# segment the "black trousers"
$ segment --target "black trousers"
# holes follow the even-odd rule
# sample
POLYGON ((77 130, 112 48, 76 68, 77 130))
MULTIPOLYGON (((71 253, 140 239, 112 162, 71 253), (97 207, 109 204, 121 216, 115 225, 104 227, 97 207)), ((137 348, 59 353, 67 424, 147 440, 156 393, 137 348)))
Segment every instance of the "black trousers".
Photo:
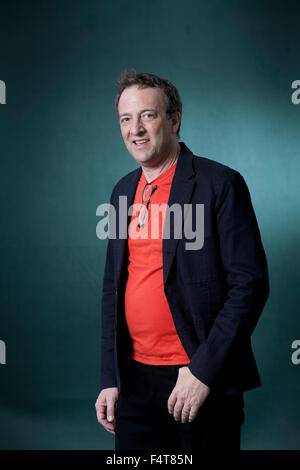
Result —
POLYGON ((126 388, 120 392, 116 408, 115 450, 183 450, 187 451, 210 450, 240 450, 240 430, 245 418, 243 392, 230 395, 225 395, 212 389, 206 400, 200 408, 194 421, 190 423, 182 423, 175 420, 173 415, 169 414, 167 406, 168 399, 176 383, 178 375, 178 369, 183 365, 149 365, 138 362, 131 359, 126 374, 126 388))

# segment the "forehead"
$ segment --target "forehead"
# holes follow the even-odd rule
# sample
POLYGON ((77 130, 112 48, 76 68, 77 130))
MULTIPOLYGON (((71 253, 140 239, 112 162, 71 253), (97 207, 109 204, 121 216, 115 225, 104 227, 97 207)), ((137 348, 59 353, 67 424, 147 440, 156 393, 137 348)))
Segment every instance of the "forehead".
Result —
POLYGON ((155 87, 139 88, 138 85, 134 85, 125 89, 122 93, 119 100, 118 109, 119 114, 130 113, 134 111, 138 111, 140 109, 153 108, 158 110, 162 110, 166 109, 166 99, 163 91, 159 88, 155 87))

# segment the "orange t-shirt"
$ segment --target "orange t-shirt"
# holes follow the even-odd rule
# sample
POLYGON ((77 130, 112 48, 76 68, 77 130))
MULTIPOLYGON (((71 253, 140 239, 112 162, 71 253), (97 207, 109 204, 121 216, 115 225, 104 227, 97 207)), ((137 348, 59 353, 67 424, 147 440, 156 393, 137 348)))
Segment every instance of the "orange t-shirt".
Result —
POLYGON ((137 228, 137 214, 142 202, 142 192, 147 182, 142 172, 137 188, 134 202, 137 210, 133 212, 129 229, 128 247, 129 251, 128 276, 125 293, 125 314, 129 331, 133 341, 133 359, 147 364, 162 365, 189 364, 189 359, 178 336, 164 291, 163 274, 162 243, 163 226, 166 208, 159 217, 154 217, 155 211, 154 205, 168 204, 172 179, 174 175, 176 163, 170 168, 151 182, 152 187, 157 185, 157 189, 152 194, 149 202, 147 215, 144 226, 137 228), (152 223, 156 220, 156 225, 152 223))

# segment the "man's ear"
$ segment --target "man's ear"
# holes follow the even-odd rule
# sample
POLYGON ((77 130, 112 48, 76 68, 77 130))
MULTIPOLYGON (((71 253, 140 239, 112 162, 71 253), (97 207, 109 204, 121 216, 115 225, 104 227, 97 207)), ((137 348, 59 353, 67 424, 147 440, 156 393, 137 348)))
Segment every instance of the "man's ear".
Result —
POLYGON ((181 114, 180 112, 176 112, 171 116, 172 124, 172 132, 176 134, 180 126, 181 120, 181 114))

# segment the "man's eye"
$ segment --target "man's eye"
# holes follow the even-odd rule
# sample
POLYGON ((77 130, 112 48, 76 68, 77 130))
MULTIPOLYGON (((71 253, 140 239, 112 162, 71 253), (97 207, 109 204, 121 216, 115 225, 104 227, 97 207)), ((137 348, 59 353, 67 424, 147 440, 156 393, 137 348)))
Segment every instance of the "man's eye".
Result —
POLYGON ((127 117, 125 117, 121 119, 121 123, 125 123, 130 119, 127 117))
POLYGON ((153 114, 151 113, 148 113, 144 114, 144 117, 148 119, 149 118, 153 117, 153 114))

